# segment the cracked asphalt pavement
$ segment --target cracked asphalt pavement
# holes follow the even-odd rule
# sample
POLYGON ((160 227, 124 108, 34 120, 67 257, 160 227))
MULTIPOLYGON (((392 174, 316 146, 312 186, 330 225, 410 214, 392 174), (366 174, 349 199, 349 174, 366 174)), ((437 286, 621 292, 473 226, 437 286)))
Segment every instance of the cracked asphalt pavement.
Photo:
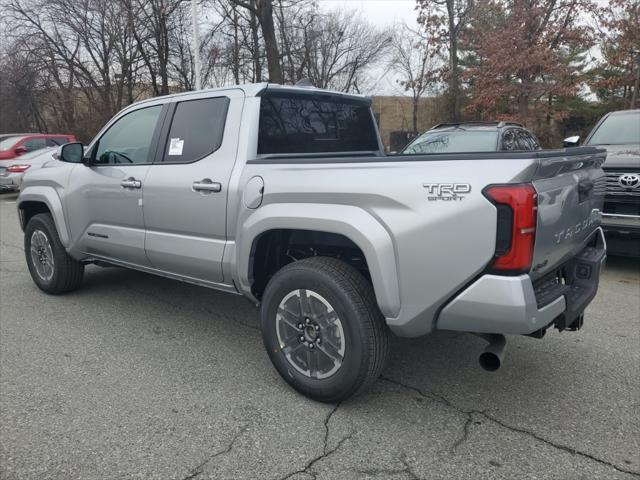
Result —
POLYGON ((510 338, 504 367, 496 373, 483 372, 476 363, 484 341, 471 335, 442 332, 419 339, 393 339, 390 361, 382 377, 368 393, 338 405, 319 404, 296 394, 277 376, 262 346, 255 307, 243 298, 119 268, 88 267, 82 290, 58 297, 43 295, 32 283, 23 256, 22 237, 15 210, 15 196, 1 195, 0 200, 0 479, 417 479, 640 479, 640 262, 611 257, 596 299, 587 311, 585 327, 578 333, 549 332, 543 340, 524 337, 510 338))

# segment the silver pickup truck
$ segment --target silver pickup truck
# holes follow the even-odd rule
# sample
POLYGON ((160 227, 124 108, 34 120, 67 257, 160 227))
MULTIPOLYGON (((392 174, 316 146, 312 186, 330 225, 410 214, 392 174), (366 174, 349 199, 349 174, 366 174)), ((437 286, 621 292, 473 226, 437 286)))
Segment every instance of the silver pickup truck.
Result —
POLYGON ((542 337, 549 327, 575 331, 582 326, 584 309, 594 297, 605 256, 604 236, 599 225, 604 193, 603 150, 585 147, 551 151, 385 156, 368 98, 316 89, 260 84, 157 97, 129 106, 114 117, 85 149, 78 143, 61 146, 55 161, 25 175, 17 205, 24 233, 26 260, 35 284, 46 293, 59 294, 79 288, 86 263, 131 268, 245 296, 259 306, 264 345, 277 371, 297 390, 319 401, 336 402, 361 391, 378 377, 387 359, 389 334, 415 338, 438 329, 477 333, 489 342, 479 361, 489 371, 501 366, 506 334, 542 337))

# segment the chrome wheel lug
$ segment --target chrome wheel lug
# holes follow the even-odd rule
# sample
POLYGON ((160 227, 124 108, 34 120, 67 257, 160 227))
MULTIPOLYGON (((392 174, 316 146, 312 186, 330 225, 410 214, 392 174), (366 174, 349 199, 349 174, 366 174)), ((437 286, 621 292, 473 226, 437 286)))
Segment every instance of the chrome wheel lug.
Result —
POLYGON ((316 339, 316 344, 320 345, 321 343, 321 339, 319 338, 316 339))
POLYGON ((320 326, 316 324, 314 326, 315 331, 319 331, 320 330, 320 326))
POLYGON ((309 318, 305 318, 305 322, 308 326, 310 324, 310 320, 309 318))
POLYGON ((308 343, 310 344, 308 345, 310 349, 312 349, 316 346, 312 343, 308 343))
POLYGON ((304 336, 300 336, 299 339, 300 342, 303 343, 305 342, 305 338, 304 336))
POLYGON ((304 325, 302 323, 298 323, 297 326, 298 329, 301 330, 303 329, 304 325))

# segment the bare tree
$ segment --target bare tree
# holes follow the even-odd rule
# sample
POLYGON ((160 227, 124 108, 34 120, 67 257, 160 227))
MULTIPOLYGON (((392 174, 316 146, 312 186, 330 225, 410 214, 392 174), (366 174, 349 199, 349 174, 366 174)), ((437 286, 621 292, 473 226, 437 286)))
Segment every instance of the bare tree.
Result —
MULTIPOLYGON (((266 52, 268 70, 269 74, 269 81, 276 83, 283 83, 283 76, 280 61, 280 55, 273 16, 273 0, 228 0, 236 5, 248 10, 253 22, 257 19, 261 30, 266 52)), ((257 47, 257 40, 253 43, 257 47)), ((258 32, 254 27, 253 32, 258 32)), ((256 81, 260 81, 259 76, 256 81)))
POLYGON ((412 131, 418 131, 418 111, 420 98, 430 91, 434 91, 439 64, 439 60, 436 49, 431 43, 431 39, 424 34, 414 30, 404 24, 396 30, 393 39, 390 63, 391 69, 400 76, 399 83, 406 90, 412 93, 412 131))

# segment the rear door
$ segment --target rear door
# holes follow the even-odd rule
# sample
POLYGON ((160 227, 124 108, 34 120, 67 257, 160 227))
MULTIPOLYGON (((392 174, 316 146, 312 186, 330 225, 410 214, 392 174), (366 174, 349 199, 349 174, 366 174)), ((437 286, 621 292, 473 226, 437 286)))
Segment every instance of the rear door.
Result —
POLYGON ((148 175, 144 187, 144 216, 146 232, 145 250, 153 267, 164 272, 211 283, 223 283, 222 262, 226 239, 226 209, 230 177, 235 161, 244 94, 241 90, 230 90, 207 95, 200 94, 179 99, 172 106, 163 130, 163 141, 148 175))

